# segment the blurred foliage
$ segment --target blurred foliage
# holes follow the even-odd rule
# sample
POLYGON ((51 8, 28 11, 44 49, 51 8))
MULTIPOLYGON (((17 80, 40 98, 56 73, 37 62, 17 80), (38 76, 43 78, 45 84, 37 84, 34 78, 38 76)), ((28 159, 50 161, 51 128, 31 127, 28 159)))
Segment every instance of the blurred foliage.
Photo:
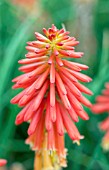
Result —
POLYGON ((61 0, 61 2, 60 4, 58 0, 53 1, 45 0, 41 0, 42 2, 43 9, 46 11, 51 15, 52 21, 54 24, 61 28, 62 27, 62 23, 64 23, 65 24, 70 18, 71 20, 73 16, 74 18, 74 13, 71 14, 73 15, 70 15, 72 11, 74 11, 72 0, 66 1, 68 0, 61 0))
MULTIPOLYGON (((27 130, 28 124, 25 123, 17 127, 14 124, 15 118, 20 109, 16 105, 12 106, 10 103, 10 99, 18 93, 18 90, 12 90, 11 87, 12 85, 11 80, 19 74, 17 61, 21 58, 24 58, 24 54, 26 53, 25 47, 27 40, 34 40, 34 31, 42 32, 42 27, 49 27, 53 22, 60 29, 64 23, 66 29, 70 31, 72 35, 77 37, 77 39, 80 39, 80 44, 76 50, 84 51, 85 55, 82 59, 78 60, 78 62, 90 65, 90 70, 84 72, 93 77, 93 82, 86 84, 89 88, 93 91, 94 95, 89 97, 89 98, 93 104, 96 96, 100 93, 104 86, 104 83, 109 81, 109 12, 109 0, 98 0, 94 1, 86 0, 52 0, 54 1, 46 0, 36 0, 34 8, 25 8, 23 11, 24 5, 22 9, 21 7, 22 1, 19 0, 20 4, 15 5, 12 0, 1 0, 0 3, 0 61, 0 132, 0 157, 8 159, 8 168, 15 162, 21 162, 27 170, 32 170, 33 164, 34 154, 24 142, 27 136, 27 130)), ((85 140, 81 141, 81 145, 76 147, 76 144, 72 144, 72 142, 66 134, 66 146, 68 149, 68 166, 65 170, 81 170, 109 170, 109 153, 104 153, 100 145, 103 133, 99 131, 98 126, 98 122, 103 119, 103 115, 98 115, 100 116, 93 115, 89 109, 85 108, 90 116, 90 120, 86 122, 81 120, 77 125, 81 133, 85 136, 85 140)), ((25 5, 29 5, 26 2, 25 5)))

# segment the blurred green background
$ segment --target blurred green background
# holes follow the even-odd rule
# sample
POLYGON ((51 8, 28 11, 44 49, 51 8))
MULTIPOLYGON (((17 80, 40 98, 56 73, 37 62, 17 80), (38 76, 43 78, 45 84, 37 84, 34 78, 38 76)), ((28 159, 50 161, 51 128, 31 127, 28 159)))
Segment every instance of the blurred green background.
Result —
MULTIPOLYGON (((96 97, 101 91, 104 87, 104 83, 109 81, 109 0, 39 0, 1 0, 0 3, 0 158, 6 158, 8 161, 7 169, 12 170, 13 163, 20 162, 19 170, 33 170, 33 165, 34 153, 30 150, 29 146, 25 145, 24 141, 27 136, 27 132, 28 124, 24 122, 21 126, 16 127, 14 123, 16 116, 20 109, 15 105, 10 105, 10 99, 17 94, 19 90, 12 90, 11 88, 12 84, 11 80, 20 74, 18 70, 19 66, 17 62, 19 59, 23 58, 26 52, 25 48, 26 42, 35 39, 34 32, 36 31, 41 33, 43 27, 48 28, 54 23, 58 28, 62 28, 63 24, 65 26, 66 30, 70 31, 70 35, 76 37, 80 42, 79 46, 75 48, 78 51, 83 51, 85 54, 82 59, 77 59, 76 61, 86 64, 90 67, 88 71, 85 71, 85 73, 93 78, 93 82, 85 85, 93 91, 94 95, 90 97, 87 96, 92 103, 94 103, 96 97)), ((77 125, 81 134, 85 135, 85 139, 81 141, 81 146, 72 143, 72 142, 66 134, 66 146, 68 149, 68 166, 65 170, 109 170, 109 153, 104 152, 100 145, 103 136, 103 132, 100 132, 98 128, 98 123, 103 119, 105 115, 94 115, 89 109, 85 108, 88 113, 90 117, 90 120, 85 122, 81 120, 77 125)))

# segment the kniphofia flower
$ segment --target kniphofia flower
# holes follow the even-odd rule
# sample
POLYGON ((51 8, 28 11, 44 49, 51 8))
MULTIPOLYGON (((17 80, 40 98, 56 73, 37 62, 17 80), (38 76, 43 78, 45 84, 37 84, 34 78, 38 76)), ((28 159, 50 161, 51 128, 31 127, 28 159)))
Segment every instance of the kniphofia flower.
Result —
MULTIPOLYGON (((79 42, 73 37, 68 36, 69 32, 63 29, 59 30, 53 25, 47 31, 44 27, 43 31, 45 36, 37 32, 36 31, 35 35, 37 39, 36 41, 27 42, 26 48, 28 52, 25 59, 20 60, 19 63, 24 65, 19 68, 19 70, 25 73, 12 80, 15 84, 12 89, 19 88, 23 88, 23 91, 21 92, 11 100, 11 103, 18 104, 18 106, 23 108, 16 118, 16 125, 29 121, 30 123, 28 130, 28 134, 29 136, 26 142, 31 144, 33 150, 39 151, 46 147, 49 153, 53 153, 58 158, 56 162, 62 166, 66 166, 65 160, 66 154, 66 150, 64 146, 64 136, 65 128, 70 138, 75 142, 79 142, 83 137, 79 132, 74 123, 79 121, 78 116, 84 120, 88 120, 89 118, 87 114, 83 109, 82 104, 90 108, 91 104, 82 94, 83 92, 91 96, 92 92, 82 84, 79 82, 90 82, 91 78, 79 72, 82 70, 86 70, 89 68, 85 65, 81 64, 75 62, 67 61, 67 59, 80 58, 84 55, 82 52, 75 52, 74 46, 78 45, 79 42), (46 140, 47 145, 44 144, 46 140)), ((53 161, 51 164, 54 167, 53 161)))
POLYGON ((95 103, 92 107, 92 111, 97 114, 101 114, 107 112, 108 112, 108 115, 106 119, 105 117, 105 121, 104 119, 99 125, 99 128, 103 131, 105 131, 105 134, 102 140, 102 146, 104 150, 109 150, 109 83, 106 83, 105 86, 106 88, 102 91, 102 95, 99 95, 96 99, 96 105, 95 103))
POLYGON ((6 166, 7 160, 3 159, 0 159, 0 167, 4 166, 5 164, 6 166))

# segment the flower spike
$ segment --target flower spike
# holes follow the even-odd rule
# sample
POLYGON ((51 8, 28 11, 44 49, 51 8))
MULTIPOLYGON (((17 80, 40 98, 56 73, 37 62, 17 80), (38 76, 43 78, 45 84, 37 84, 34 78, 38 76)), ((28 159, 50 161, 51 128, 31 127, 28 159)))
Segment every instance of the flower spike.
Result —
POLYGON ((30 124, 28 130, 28 138, 25 142, 31 145, 32 149, 36 151, 35 170, 39 168, 39 170, 48 168, 54 169, 59 166, 66 167, 66 150, 64 146, 64 135, 66 130, 73 141, 79 143, 80 140, 84 138, 79 132, 74 122, 79 122, 79 117, 84 120, 88 120, 89 118, 87 114, 83 109, 82 104, 88 107, 91 107, 91 103, 84 97, 82 93, 85 93, 89 95, 93 95, 91 91, 79 82, 90 82, 91 78, 80 72, 83 70, 87 70, 88 66, 81 64, 75 62, 67 61, 68 58, 80 58, 83 56, 83 52, 75 52, 75 46, 80 43, 73 37, 69 37, 69 32, 63 29, 59 30, 53 24, 52 27, 48 29, 43 28, 43 32, 45 36, 37 32, 35 34, 37 40, 28 42, 26 48, 29 52, 25 55, 26 59, 19 60, 19 64, 24 64, 18 69, 24 73, 24 74, 13 79, 14 84, 13 89, 19 88, 23 88, 23 91, 21 92, 11 100, 11 103, 16 104, 23 108, 17 116, 16 121, 17 125, 29 120, 30 124))
POLYGON ((96 114, 103 114, 104 112, 108 112, 108 114, 107 118, 104 118, 106 119, 102 121, 99 125, 100 130, 105 131, 105 134, 102 140, 102 143, 101 144, 103 148, 105 151, 109 151, 109 83, 107 83, 105 84, 105 88, 102 92, 102 95, 97 96, 96 100, 96 104, 93 105, 91 109, 93 113, 94 112, 96 114))

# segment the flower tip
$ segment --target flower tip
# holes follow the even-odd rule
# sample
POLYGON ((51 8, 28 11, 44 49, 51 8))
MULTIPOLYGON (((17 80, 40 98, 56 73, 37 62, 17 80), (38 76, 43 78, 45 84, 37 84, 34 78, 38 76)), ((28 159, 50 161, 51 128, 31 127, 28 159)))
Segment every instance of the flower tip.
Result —
POLYGON ((10 103, 13 104, 14 104, 14 99, 15 98, 11 99, 10 103))
POLYGON ((94 94, 91 90, 89 94, 90 95, 94 95, 94 94))
POLYGON ((79 147, 80 145, 80 141, 78 140, 74 140, 73 143, 76 143, 79 147))
POLYGON ((48 64, 52 64, 52 60, 48 60, 48 64))
POLYGON ((90 78, 90 83, 92 80, 92 78, 90 78))
POLYGON ((59 55, 59 52, 56 50, 54 50, 54 55, 57 56, 59 55))
POLYGON ((29 144, 29 140, 28 137, 25 141, 25 144, 29 144))
POLYGON ((16 78, 15 77, 12 81, 12 82, 16 82, 16 78))
POLYGON ((15 121, 15 125, 18 125, 22 123, 23 121, 23 119, 21 115, 19 114, 18 114, 15 121))
POLYGON ((45 48, 48 49, 50 48, 50 45, 48 44, 47 43, 45 48))
POLYGON ((49 35, 48 30, 47 32, 46 28, 43 28, 43 32, 47 37, 49 35))
POLYGON ((17 118, 15 121, 15 125, 19 125, 20 123, 20 122, 17 118))
POLYGON ((59 46, 63 46, 65 44, 61 42, 58 42, 57 45, 59 46))
POLYGON ((51 131, 52 127, 51 123, 48 123, 46 126, 47 131, 51 131))
POLYGON ((52 23, 52 28, 55 32, 57 30, 56 26, 53 24, 52 23))
POLYGON ((21 64, 22 64, 22 60, 19 60, 18 63, 21 64))
POLYGON ((32 129, 28 129, 28 135, 30 136, 34 133, 32 129))
POLYGON ((88 116, 84 117, 84 120, 88 121, 89 120, 89 116, 87 115, 88 116))
POLYGON ((84 139, 84 136, 82 135, 80 135, 80 139, 84 139))
POLYGON ((96 103, 95 105, 92 105, 90 109, 91 109, 91 110, 94 114, 98 114, 96 107, 96 103))
POLYGON ((74 118, 76 119, 74 120, 75 122, 79 122, 78 116, 74 118))
POLYGON ((88 83, 92 81, 92 78, 88 77, 87 81, 88 83))
POLYGON ((15 125, 19 125, 18 121, 15 121, 15 125))
POLYGON ((81 42, 78 41, 76 41, 76 45, 77 45, 81 42))
POLYGON ((86 66, 87 69, 89 69, 89 66, 86 66))
POLYGON ((39 50, 35 49, 34 51, 37 55, 39 52, 39 50))
POLYGON ((28 47, 30 46, 26 46, 25 49, 28 50, 28 47))
POLYGON ((15 89, 16 88, 16 84, 12 86, 12 89, 15 89))
POLYGON ((79 53, 81 54, 82 57, 84 54, 84 52, 79 53))
POLYGON ((22 67, 19 67, 18 70, 21 71, 22 71, 22 67))
POLYGON ((37 32, 35 32, 35 35, 38 36, 40 34, 37 32))
POLYGON ((92 103, 89 102, 88 105, 89 108, 92 108, 93 104, 92 106, 92 103))
POLYGON ((30 41, 25 43, 28 43, 26 44, 32 46, 34 44, 30 41))

